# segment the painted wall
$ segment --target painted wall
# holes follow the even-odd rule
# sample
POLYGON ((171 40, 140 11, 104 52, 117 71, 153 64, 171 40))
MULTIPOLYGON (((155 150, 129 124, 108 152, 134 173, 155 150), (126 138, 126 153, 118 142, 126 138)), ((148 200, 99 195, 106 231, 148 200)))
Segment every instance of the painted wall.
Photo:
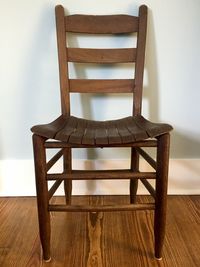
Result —
MULTIPOLYGON (((17 0, 0 1, 0 87, 1 100, 0 109, 1 118, 0 131, 0 159, 3 166, 0 170, 1 179, 0 187, 6 177, 2 174, 11 172, 3 162, 32 160, 32 149, 30 127, 35 124, 49 122, 60 114, 58 69, 54 13, 55 4, 61 4, 66 7, 66 12, 70 13, 99 14, 117 14, 124 13, 136 16, 139 4, 145 4, 149 7, 147 49, 145 70, 144 93, 143 114, 154 121, 167 121, 175 127, 172 135, 171 158, 188 159, 200 159, 200 107, 199 103, 200 95, 200 55, 199 51, 200 43, 199 25, 200 21, 200 0, 194 0, 136 0, 112 0, 108 1, 102 0, 90 1, 58 0, 17 0)), ((89 118, 102 119, 126 116, 131 110, 131 101, 130 96, 113 96, 108 100, 102 96, 87 96, 74 95, 71 102, 76 105, 72 110, 73 114, 89 118), (101 113, 103 108, 105 113, 101 113)), ((127 159, 129 155, 129 149, 114 150, 106 150, 74 151, 74 159, 91 159, 122 158, 127 159)), ((72 75, 82 77, 100 77, 105 75, 105 69, 93 69, 89 65, 85 71, 79 66, 76 71, 72 66, 72 75)), ((112 78, 121 75, 128 77, 132 75, 130 67, 126 66, 122 71, 106 69, 112 78)), ((72 37, 71 42, 76 45, 83 43, 86 47, 92 41, 87 38, 76 38, 72 37)), ((99 37, 92 42, 94 46, 105 45, 99 37)), ((113 44, 113 39, 108 39, 107 45, 113 44)), ((130 42, 124 44, 118 40, 122 46, 130 45, 130 42)))

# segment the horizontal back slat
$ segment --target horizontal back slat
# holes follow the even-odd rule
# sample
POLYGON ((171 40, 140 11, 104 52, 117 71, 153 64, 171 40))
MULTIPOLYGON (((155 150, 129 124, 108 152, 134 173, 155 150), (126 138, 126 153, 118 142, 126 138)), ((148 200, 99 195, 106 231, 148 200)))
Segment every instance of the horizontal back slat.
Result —
POLYGON ((67 48, 67 54, 68 60, 69 62, 90 63, 124 63, 135 62, 136 58, 136 49, 134 48, 114 49, 97 49, 77 48, 67 48))
POLYGON ((79 93, 133 93, 134 87, 134 79, 114 79, 110 80, 96 79, 71 79, 69 80, 70 92, 79 93))
POLYGON ((137 32, 138 30, 138 17, 127 15, 119 15, 103 16, 97 15, 99 16, 87 15, 71 15, 65 17, 65 23, 66 31, 69 32, 85 33, 100 34, 109 34, 130 33, 137 32))

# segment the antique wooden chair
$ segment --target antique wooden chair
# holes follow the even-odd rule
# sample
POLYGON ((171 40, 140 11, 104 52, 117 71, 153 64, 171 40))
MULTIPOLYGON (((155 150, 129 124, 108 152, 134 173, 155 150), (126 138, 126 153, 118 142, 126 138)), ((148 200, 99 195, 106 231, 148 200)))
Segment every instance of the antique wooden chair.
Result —
POLYGON ((60 5, 55 7, 56 19, 61 98, 62 115, 51 123, 32 127, 37 197, 40 237, 43 250, 43 257, 46 261, 50 260, 50 212, 61 211, 59 212, 81 211, 94 212, 101 211, 154 210, 155 257, 160 259, 161 255, 165 230, 167 187, 169 152, 169 133, 172 129, 171 125, 150 122, 141 115, 141 111, 145 49, 147 17, 147 7, 143 5, 139 8, 139 16, 121 15, 98 16, 86 15, 71 15, 65 16, 63 7, 60 5), (128 117, 116 120, 102 121, 93 121, 75 117, 70 115, 70 93, 130 93, 134 94, 133 113, 128 117), (92 179, 130 179, 130 204, 124 205, 72 205, 70 200, 72 187, 72 180, 89 180, 92 179), (72 170, 71 148, 92 148, 114 147, 131 147, 131 164, 130 169, 116 170, 72 170), (68 62, 104 64, 127 63, 131 62, 135 63, 135 79, 73 79, 69 78, 68 62), (68 47, 66 37, 68 32, 92 34, 121 34, 125 38, 132 33, 137 33, 137 42, 136 47, 130 48, 100 49, 78 48, 68 47), (155 200, 154 203, 136 204, 136 195, 139 178, 155 200), (51 204, 50 200, 63 181, 64 185, 66 205, 51 204), (139 158, 140 154, 156 171, 148 172, 139 171, 139 158), (63 173, 48 173, 49 169, 63 156, 63 173), (46 149, 60 148, 59 152, 47 162, 46 157, 46 149), (156 161, 141 147, 155 147, 157 152, 156 161), (155 190, 147 179, 156 179, 155 190), (48 190, 48 181, 55 181, 52 187, 48 190))

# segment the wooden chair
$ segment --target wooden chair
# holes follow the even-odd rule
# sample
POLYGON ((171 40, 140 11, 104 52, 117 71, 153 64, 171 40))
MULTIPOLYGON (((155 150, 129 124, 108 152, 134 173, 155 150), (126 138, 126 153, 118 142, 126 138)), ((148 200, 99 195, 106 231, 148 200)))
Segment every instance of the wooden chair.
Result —
POLYGON ((139 7, 139 16, 121 15, 100 16, 84 15, 73 15, 65 16, 63 7, 60 5, 55 7, 57 34, 59 67, 60 75, 60 84, 62 115, 51 123, 32 127, 35 168, 40 238, 43 250, 43 256, 46 261, 50 260, 50 212, 61 211, 59 212, 82 211, 92 212, 103 211, 117 211, 154 210, 155 257, 160 260, 165 231, 167 187, 169 152, 169 132, 173 129, 169 124, 153 123, 145 119, 141 114, 143 79, 147 17, 147 7, 143 5, 139 7), (116 120, 104 121, 93 121, 75 117, 70 115, 70 93, 130 93, 134 93, 133 114, 128 117, 116 120), (125 205, 79 206, 71 204, 72 180, 89 180, 92 179, 130 179, 130 204, 125 205), (131 164, 130 169, 120 170, 72 170, 71 148, 92 148, 114 147, 131 147, 131 164), (135 62, 135 79, 69 79, 68 62, 108 64, 135 62), (135 48, 105 49, 69 48, 66 41, 67 32, 93 34, 123 34, 125 39, 130 33, 137 33, 137 43, 135 48), (139 179, 155 199, 154 203, 137 204, 135 198, 139 179), (63 181, 67 205, 54 205, 49 201, 63 181), (148 172, 139 172, 139 158, 140 154, 156 171, 148 172), (63 156, 63 173, 50 173, 49 169, 63 156), (46 149, 60 148, 59 152, 47 162, 46 157, 46 149), (157 157, 156 161, 141 147, 156 147, 157 157), (156 179, 155 190, 148 179, 156 179), (48 191, 48 181, 56 181, 48 191))

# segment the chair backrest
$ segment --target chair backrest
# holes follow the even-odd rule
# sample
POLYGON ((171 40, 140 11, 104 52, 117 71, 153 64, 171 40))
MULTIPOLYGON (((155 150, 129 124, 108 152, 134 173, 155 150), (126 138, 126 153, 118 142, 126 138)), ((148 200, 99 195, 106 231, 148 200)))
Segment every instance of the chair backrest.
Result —
POLYGON ((108 15, 104 16, 98 15, 94 16, 90 15, 71 15, 65 16, 64 9, 61 5, 55 7, 56 18, 57 37, 60 79, 61 101, 63 115, 70 115, 70 92, 89 93, 134 93, 133 110, 133 115, 137 115, 141 113, 142 95, 145 49, 146 37, 147 13, 147 7, 144 5, 140 6, 138 16, 122 15, 108 15), (130 62, 135 63, 135 76, 131 79, 100 79, 69 79, 68 62, 91 63, 105 64, 126 63, 130 62), (93 34, 122 34, 124 35, 132 33, 136 33, 137 37, 136 47, 131 48, 97 49, 67 47, 67 32, 93 34))

